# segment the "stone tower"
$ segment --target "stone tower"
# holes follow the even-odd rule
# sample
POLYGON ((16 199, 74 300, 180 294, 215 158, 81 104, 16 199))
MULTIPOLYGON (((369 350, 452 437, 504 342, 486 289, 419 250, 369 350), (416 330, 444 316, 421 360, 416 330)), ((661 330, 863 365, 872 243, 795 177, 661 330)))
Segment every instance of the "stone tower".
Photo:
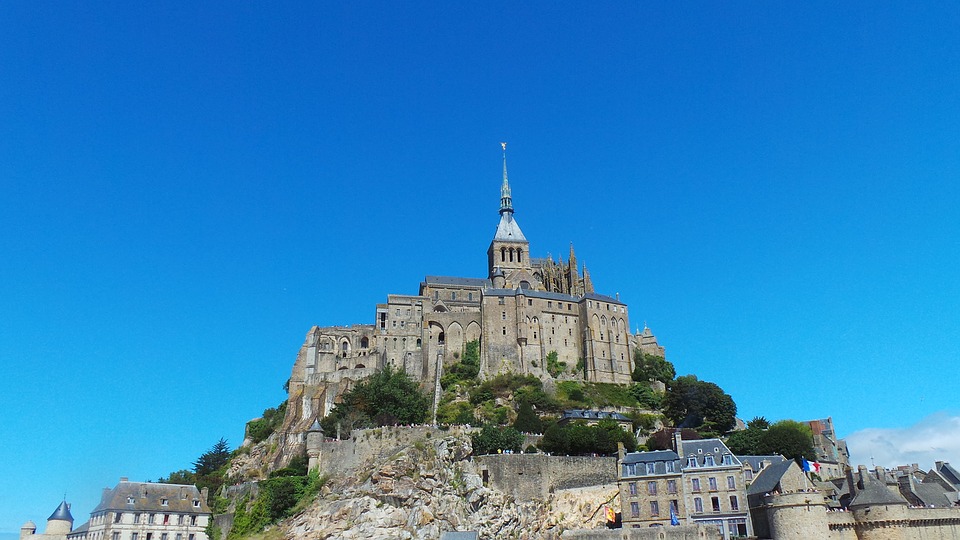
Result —
POLYGON ((508 180, 505 153, 506 143, 501 143, 503 150, 503 176, 501 188, 500 207, 500 217, 495 236, 488 249, 488 276, 492 281, 498 269, 503 272, 505 280, 505 288, 514 288, 518 287, 526 289, 534 287, 535 282, 530 261, 530 253, 529 244, 514 217, 511 191, 508 180))
POLYGON ((799 491, 790 493, 778 494, 773 494, 766 496, 764 502, 767 508, 767 515, 770 537, 779 540, 829 540, 829 531, 827 521, 827 510, 822 496, 818 491, 808 492, 799 491))
POLYGON ((67 502, 63 501, 51 515, 48 519, 46 528, 45 535, 61 535, 65 536, 72 531, 73 519, 67 502))

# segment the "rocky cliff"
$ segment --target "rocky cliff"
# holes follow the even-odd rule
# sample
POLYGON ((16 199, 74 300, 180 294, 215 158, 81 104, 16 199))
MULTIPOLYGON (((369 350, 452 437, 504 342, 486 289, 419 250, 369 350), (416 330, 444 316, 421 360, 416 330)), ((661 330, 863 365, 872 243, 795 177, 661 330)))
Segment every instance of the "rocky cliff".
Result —
POLYGON ((558 539, 562 531, 570 529, 602 527, 604 518, 600 508, 617 494, 617 486, 612 484, 556 490, 542 498, 520 500, 484 485, 471 454, 470 437, 464 433, 418 439, 389 456, 371 456, 350 471, 332 476, 314 503, 302 512, 277 525, 277 531, 287 538, 325 539, 330 538, 438 539, 444 531, 479 531, 481 538, 558 539))

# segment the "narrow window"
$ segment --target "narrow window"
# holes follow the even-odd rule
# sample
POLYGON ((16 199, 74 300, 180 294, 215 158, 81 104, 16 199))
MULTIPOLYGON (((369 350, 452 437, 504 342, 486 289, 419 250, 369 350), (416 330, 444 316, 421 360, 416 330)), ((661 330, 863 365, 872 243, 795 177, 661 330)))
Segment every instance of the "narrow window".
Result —
POLYGON ((655 481, 651 481, 647 483, 647 490, 649 495, 656 495, 657 493, 657 484, 655 481))
POLYGON ((658 501, 650 501, 650 508, 651 516, 659 516, 659 508, 658 501))
POLYGON ((141 515, 140 513, 135 513, 134 515, 134 519, 133 523, 135 524, 139 524, 141 515))
POLYGON ((667 489, 668 493, 673 494, 677 493, 677 481, 672 479, 667 481, 667 489))
POLYGON ((136 532, 132 532, 131 535, 130 540, 138 540, 138 533, 136 532))
POLYGON ((455 292, 451 292, 451 300, 456 300, 456 295, 458 294, 454 291, 455 292))
POLYGON ((632 497, 637 495, 637 486, 636 482, 630 482, 628 485, 629 489, 629 493, 632 497))
POLYGON ((528 299, 527 302, 528 302, 528 306, 532 306, 533 305, 533 301, 532 299, 528 299))
POLYGON ((701 491, 701 483, 699 478, 693 478, 692 481, 692 491, 697 492, 701 491))
POLYGON ((197 523, 197 517, 196 515, 192 515, 190 520, 190 524, 192 525, 196 525, 197 523))
POLYGON ((698 513, 703 513, 703 503, 701 498, 700 497, 696 497, 695 499, 694 497, 694 504, 695 512, 698 513))
POLYGON ((500 296, 502 297, 498 297, 498 301, 499 305, 503 305, 505 304, 504 299, 504 297, 500 296))
POLYGON ((715 491, 719 488, 718 487, 717 481, 715 477, 711 477, 708 480, 709 488, 711 491, 715 491))
POLYGON ((651 475, 655 474, 655 463, 651 462, 646 464, 646 474, 651 475))
POLYGON ((730 502, 731 508, 734 511, 740 510, 739 509, 738 499, 736 495, 731 495, 729 499, 730 499, 730 502))
POLYGON ((501 261, 504 262, 506 261, 506 249, 507 248, 503 247, 501 249, 501 261))
POLYGON ((631 507, 631 513, 632 517, 639 517, 639 503, 635 501, 630 503, 631 507))
POLYGON ((715 461, 713 455, 708 454, 705 458, 705 466, 715 466, 715 461))
POLYGON ((522 249, 517 248, 517 262, 522 262, 522 249))
POLYGON ((720 512, 720 504, 719 497, 712 497, 711 500, 712 506, 712 510, 715 512, 720 512))
POLYGON ((732 490, 736 489, 736 485, 735 478, 734 476, 729 476, 728 475, 727 480, 728 489, 732 490))
POLYGON ((148 517, 148 524, 154 524, 155 522, 155 515, 154 513, 150 513, 148 517))
POLYGON ((501 318, 502 320, 506 320, 506 312, 504 311, 502 311, 501 318))
POLYGON ((114 523, 120 523, 122 519, 122 513, 120 512, 116 512, 114 515, 114 523))
POLYGON ((472 292, 468 292, 468 301, 473 301, 473 294, 472 292))
POLYGON ((506 336, 506 327, 504 327, 506 326, 502 327, 502 335, 506 336))

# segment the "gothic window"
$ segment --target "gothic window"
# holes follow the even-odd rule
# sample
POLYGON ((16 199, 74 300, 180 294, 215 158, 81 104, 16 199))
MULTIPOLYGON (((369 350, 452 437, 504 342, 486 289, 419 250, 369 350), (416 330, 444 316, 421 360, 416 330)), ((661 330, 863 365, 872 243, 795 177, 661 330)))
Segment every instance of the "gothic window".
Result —
POLYGON ((473 299, 473 294, 472 292, 468 292, 468 301, 472 301, 473 299))
POLYGON ((522 249, 517 248, 517 262, 522 262, 522 249))
POLYGON ((438 343, 440 344, 444 344, 445 337, 444 332, 441 331, 438 335, 438 343))
POLYGON ((419 337, 416 341, 416 345, 418 349, 422 347, 422 341, 419 337))
POLYGON ((363 337, 362 338, 360 344, 361 344, 361 348, 368 348, 369 346, 369 341, 367 337, 365 336, 363 337))
POLYGON ((530 284, 528 281, 524 280, 519 283, 520 288, 525 290, 530 288, 530 284))
POLYGON ((347 356, 348 348, 349 346, 347 341, 343 341, 341 345, 342 356, 345 357, 347 356))
POLYGON ((510 262, 513 262, 514 260, 514 250, 512 247, 509 251, 509 258, 510 262))
POLYGON ((506 249, 507 248, 503 247, 501 249, 501 262, 505 262, 506 260, 506 249))
POLYGON ((456 294, 458 294, 454 291, 455 292, 451 292, 451 300, 456 300, 456 294))

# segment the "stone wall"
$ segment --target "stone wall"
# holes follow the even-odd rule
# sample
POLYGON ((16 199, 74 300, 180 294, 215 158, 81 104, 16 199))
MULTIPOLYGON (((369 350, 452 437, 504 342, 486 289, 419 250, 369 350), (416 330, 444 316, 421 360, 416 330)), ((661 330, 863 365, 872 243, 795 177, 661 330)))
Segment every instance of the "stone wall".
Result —
POLYGON ((682 526, 636 528, 575 530, 566 531, 560 536, 564 540, 718 540, 723 537, 715 527, 708 527, 693 525, 681 525, 682 526))
POLYGON ((490 486, 519 500, 543 499, 556 490, 616 483, 616 457, 549 456, 542 454, 492 454, 474 458, 482 477, 490 486))
POLYGON ((446 437, 452 435, 465 435, 478 430, 461 426, 453 426, 446 430, 442 430, 436 427, 424 425, 407 427, 400 426, 352 430, 350 439, 346 440, 327 439, 320 443, 319 471, 323 474, 346 474, 353 471, 367 460, 385 460, 404 448, 421 441, 446 437))
POLYGON ((869 507, 870 512, 830 512, 827 516, 830 532, 830 540, 953 540, 960 540, 960 508, 911 508, 877 505, 869 507))

